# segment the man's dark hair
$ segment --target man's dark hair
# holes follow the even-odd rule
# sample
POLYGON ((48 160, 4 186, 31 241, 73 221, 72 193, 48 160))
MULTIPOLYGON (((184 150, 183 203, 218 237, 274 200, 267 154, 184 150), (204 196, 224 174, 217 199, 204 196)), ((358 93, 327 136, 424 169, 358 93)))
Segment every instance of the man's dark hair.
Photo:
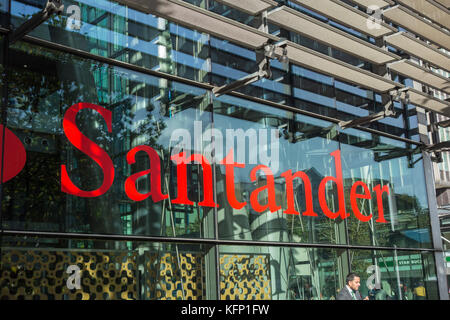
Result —
POLYGON ((346 284, 347 284, 351 281, 353 281, 356 277, 360 278, 360 276, 358 274, 354 273, 349 273, 346 277, 346 284))

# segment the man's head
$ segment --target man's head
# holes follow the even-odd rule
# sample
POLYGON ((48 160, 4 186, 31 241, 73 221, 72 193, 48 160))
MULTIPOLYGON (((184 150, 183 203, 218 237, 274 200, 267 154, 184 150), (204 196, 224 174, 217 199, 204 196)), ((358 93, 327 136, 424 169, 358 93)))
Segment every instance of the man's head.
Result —
POLYGON ((347 275, 346 280, 347 285, 352 289, 356 291, 359 289, 360 285, 360 277, 355 273, 351 273, 347 275))

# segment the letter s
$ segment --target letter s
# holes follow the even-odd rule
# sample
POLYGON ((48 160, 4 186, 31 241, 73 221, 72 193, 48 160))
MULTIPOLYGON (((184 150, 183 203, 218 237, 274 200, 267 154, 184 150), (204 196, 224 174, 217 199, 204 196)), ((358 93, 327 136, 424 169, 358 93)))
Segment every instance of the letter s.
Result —
POLYGON ((91 191, 84 191, 79 189, 70 179, 65 165, 61 165, 61 191, 81 197, 97 197, 103 195, 112 186, 114 179, 114 169, 113 162, 105 151, 85 136, 81 132, 76 125, 76 116, 79 111, 87 108, 92 109, 100 113, 106 122, 108 130, 108 132, 112 132, 112 112, 100 106, 89 103, 79 103, 70 107, 66 112, 63 121, 63 129, 69 141, 78 149, 87 155, 97 163, 101 168, 103 172, 103 183, 98 189, 91 191))

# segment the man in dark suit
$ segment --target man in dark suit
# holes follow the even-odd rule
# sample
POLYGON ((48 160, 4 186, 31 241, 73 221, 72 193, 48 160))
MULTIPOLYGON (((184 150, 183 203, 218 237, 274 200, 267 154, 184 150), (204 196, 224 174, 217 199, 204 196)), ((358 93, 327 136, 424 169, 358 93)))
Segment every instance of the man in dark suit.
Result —
POLYGON ((360 286, 360 278, 357 274, 353 273, 351 273, 347 275, 346 280, 346 286, 343 287, 339 292, 337 296, 336 300, 368 300, 368 297, 367 297, 363 299, 360 294, 358 290, 360 286))

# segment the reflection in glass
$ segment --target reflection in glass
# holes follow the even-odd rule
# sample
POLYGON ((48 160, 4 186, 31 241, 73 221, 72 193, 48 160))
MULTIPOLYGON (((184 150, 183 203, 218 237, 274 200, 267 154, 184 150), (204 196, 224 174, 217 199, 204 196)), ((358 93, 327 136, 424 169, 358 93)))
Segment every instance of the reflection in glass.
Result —
MULTIPOLYGON (((221 86, 232 82, 258 71, 258 65, 256 61, 256 55, 255 51, 238 46, 226 40, 222 40, 211 36, 211 76, 211 83, 216 86, 221 86)), ((279 103, 287 103, 288 96, 290 93, 289 79, 285 66, 275 59, 272 59, 270 63, 272 75, 270 79, 262 79, 250 85, 241 87, 237 91, 251 96, 260 98, 279 103)))
POLYGON ((205 275, 214 272, 214 265, 210 263, 215 251, 207 245, 100 241, 73 239, 35 239, 16 237, 3 237, 0 264, 0 300, 196 300, 213 299, 215 292, 215 281, 205 275))
MULTIPOLYGON (((200 179, 202 173, 200 164, 189 164, 186 173, 188 198, 194 203, 187 205, 170 203, 176 196, 178 182, 176 164, 170 159, 178 142, 172 135, 176 130, 183 129, 190 139, 194 138, 194 120, 208 127, 212 115, 206 110, 210 100, 203 90, 122 69, 25 44, 21 42, 12 48, 14 59, 9 86, 10 100, 8 111, 8 126, 24 144, 27 152, 27 164, 19 175, 5 184, 2 203, 3 213, 3 227, 8 229, 98 233, 113 234, 135 234, 165 236, 211 237, 214 233, 212 218, 205 218, 213 209, 196 205, 203 199, 204 186, 200 179), (98 189, 104 182, 104 169, 92 160, 92 143, 75 149, 61 125, 69 107, 82 102, 92 103, 111 113, 110 124, 99 111, 87 108, 79 111, 76 115, 75 128, 103 150, 113 164, 114 181, 105 193, 97 197, 80 197, 62 192, 61 165, 66 165, 68 176, 75 186, 82 190, 90 191, 98 189), (157 165, 149 162, 149 156, 143 151, 136 152, 132 161, 128 158, 130 149, 146 144, 155 151, 162 173, 160 182, 162 190, 169 198, 155 203, 149 195, 138 201, 132 201, 125 192, 124 185, 127 178, 157 165)), ((150 192, 150 175, 143 174, 135 182, 138 192, 145 195, 150 192)), ((183 150, 192 153, 193 142, 183 150)))
POLYGON ((334 300, 340 283, 338 269, 343 260, 342 252, 333 249, 295 248, 248 246, 238 247, 220 246, 220 287, 221 299, 228 300, 334 300))
POLYGON ((184 1, 200 7, 208 10, 228 18, 256 28, 258 29, 262 22, 259 16, 253 16, 249 14, 239 10, 233 7, 225 5, 219 1, 213 0, 203 1, 205 0, 182 0, 184 1))
MULTIPOLYGON (((373 219, 366 223, 362 223, 352 215, 348 220, 349 239, 351 244, 365 245, 427 248, 431 248, 431 233, 426 189, 423 165, 420 151, 416 146, 372 134, 351 129, 346 129, 340 135, 345 186, 348 193, 356 181, 363 181, 370 190, 370 198, 357 200, 357 205, 362 214, 366 216, 371 215, 378 217, 382 208, 387 223, 374 223, 373 219), (383 205, 379 206, 379 195, 376 191, 377 186, 389 191, 382 194, 381 198, 383 205)), ((351 211, 351 203, 347 200, 347 208, 351 211)), ((363 194, 362 189, 358 188, 355 192, 363 194)))
POLYGON ((9 9, 9 1, 7 0, 0 0, 0 25, 5 27, 5 28, 9 27, 8 23, 9 19, 8 15, 9 9))
MULTIPOLYGON (((225 149, 227 153, 232 149, 237 163, 243 163, 245 167, 235 169, 234 178, 235 192, 238 202, 247 204, 238 209, 227 201, 229 194, 226 190, 225 168, 221 164, 216 170, 218 201, 219 236, 224 239, 303 242, 316 243, 345 243, 345 228, 341 218, 331 219, 324 215, 317 195, 320 183, 326 176, 335 176, 334 158, 330 154, 338 149, 337 132, 334 125, 328 122, 299 115, 236 98, 223 96, 214 101, 214 125, 227 139, 225 149), (272 206, 256 211, 252 201, 252 194, 269 183, 273 179, 274 193, 270 189, 258 192, 258 203, 264 207, 272 202, 272 206), (317 214, 285 214, 286 209, 292 213, 294 209, 298 212, 308 211, 306 204, 312 196, 312 210, 317 214), (309 181, 299 178, 293 178, 292 184, 288 184, 285 175, 295 174, 300 171, 305 173, 309 181), (257 165, 265 165, 269 170, 258 172, 259 177, 251 180, 251 174, 257 165), (272 130, 279 130, 278 135, 271 135, 272 130), (236 127, 242 131, 236 132, 236 127), (292 192, 292 198, 287 196, 292 192)), ((336 183, 327 183, 325 191, 328 209, 335 213, 339 210, 336 183)))
POLYGON ((350 253, 352 271, 357 273, 361 278, 361 285, 359 289, 362 296, 368 296, 370 300, 434 300, 438 299, 437 281, 434 260, 432 253, 423 253, 411 251, 366 251, 352 250, 350 253))
MULTIPOLYGON (((65 7, 63 15, 53 17, 30 33, 30 35, 91 53, 129 63, 150 69, 164 72, 202 82, 209 70, 209 66, 207 62, 208 50, 208 36, 181 26, 150 14, 146 14, 113 1, 105 0, 82 0, 78 1, 66 0, 62 2, 65 7)), ((11 5, 12 23, 16 27, 42 8, 42 3, 34 1, 23 1, 13 0, 11 5)))

